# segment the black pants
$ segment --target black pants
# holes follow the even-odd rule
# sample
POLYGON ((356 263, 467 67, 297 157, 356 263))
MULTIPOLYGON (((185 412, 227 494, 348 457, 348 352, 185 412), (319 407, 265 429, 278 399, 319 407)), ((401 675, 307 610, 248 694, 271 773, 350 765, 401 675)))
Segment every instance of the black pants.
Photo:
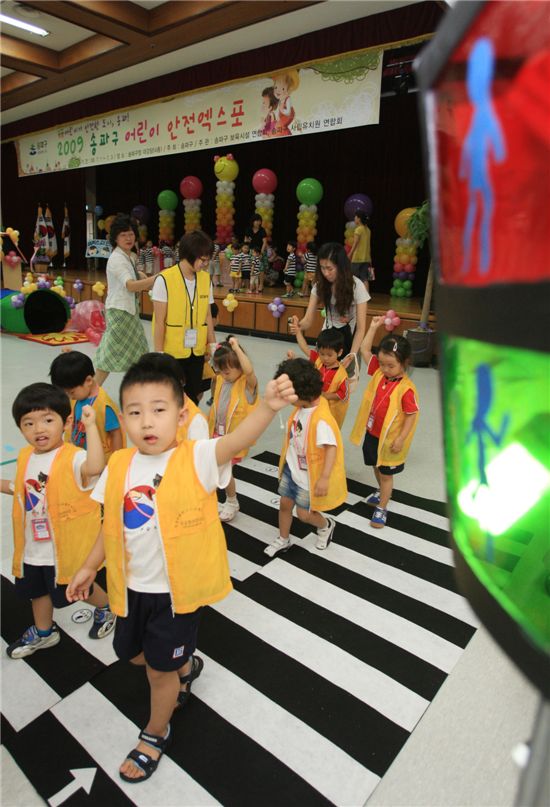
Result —
POLYGON ((178 358, 177 360, 185 374, 186 383, 185 384, 185 392, 194 403, 198 404, 198 396, 201 391, 203 370, 204 366, 204 355, 198 356, 191 354, 191 356, 184 358, 178 358))

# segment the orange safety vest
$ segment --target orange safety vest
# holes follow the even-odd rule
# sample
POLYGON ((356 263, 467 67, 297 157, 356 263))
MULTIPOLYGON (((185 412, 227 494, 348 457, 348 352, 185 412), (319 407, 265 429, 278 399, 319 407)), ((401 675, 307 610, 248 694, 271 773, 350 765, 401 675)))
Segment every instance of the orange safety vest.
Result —
MULTIPOLYGON (((183 441, 170 457, 164 476, 155 494, 157 519, 174 613, 189 613, 204 605, 212 604, 226 596, 232 589, 229 570, 225 537, 219 518, 216 491, 208 493, 199 482, 194 463, 194 441, 183 441)), ((104 506, 104 523, 103 527, 110 609, 119 616, 127 616, 126 550, 123 530, 122 507, 128 470, 138 449, 132 448, 113 453, 109 464, 104 506)))
MULTIPOLYGON (((70 444, 63 444, 52 463, 46 486, 46 496, 47 512, 52 533, 55 565, 55 579, 57 584, 67 584, 84 563, 96 541, 101 527, 101 509, 99 503, 90 498, 91 491, 82 491, 78 486, 74 477, 73 460, 76 453, 81 450, 70 444)), ((22 449, 18 457, 14 492, 12 513, 14 540, 14 551, 12 572, 15 577, 22 577, 25 542, 25 474, 30 457, 34 450, 31 445, 22 449)))
MULTIPOLYGON (((122 437, 122 447, 126 447, 126 436, 120 418, 120 410, 103 388, 99 386, 99 391, 92 405, 96 416, 96 421, 105 457, 106 463, 112 454, 112 433, 105 430, 106 414, 106 406, 110 406, 115 413, 118 419, 122 437)), ((71 398, 71 413, 74 419, 76 401, 71 398)), ((64 431, 64 438, 65 442, 70 442, 70 435, 68 431, 64 431)))
POLYGON ((186 394, 185 399, 184 407, 188 414, 186 422, 182 425, 178 426, 176 439, 178 443, 187 439, 190 426, 195 417, 203 418, 206 424, 208 422, 206 416, 194 402, 186 394))
MULTIPOLYGON (((237 427, 257 406, 259 402, 259 398, 257 394, 253 404, 249 404, 246 395, 246 377, 243 373, 233 384, 229 403, 227 411, 226 426, 226 433, 233 432, 237 427)), ((224 382, 222 377, 217 375, 214 391, 214 400, 210 409, 209 420, 210 436, 213 436, 215 427, 219 401, 222 385, 224 382)), ((248 454, 248 449, 244 449, 235 456, 240 457, 244 457, 248 454)))
MULTIPOLYGON (((349 405, 349 394, 347 400, 335 399, 331 400, 327 400, 331 412, 339 428, 342 427, 349 405)), ((335 393, 343 382, 348 379, 347 371, 341 364, 334 375, 330 385, 326 392, 335 393)), ((319 356, 315 361, 315 367, 320 370, 324 366, 319 356)))
MULTIPOLYGON (((327 400, 321 397, 318 404, 310 417, 307 428, 307 434, 306 453, 309 487, 310 510, 321 511, 331 510, 337 507, 347 499, 347 485, 344 461, 344 450, 340 431, 332 414, 327 400), (326 448, 317 445, 317 426, 320 420, 326 421, 335 434, 337 445, 336 459, 330 475, 329 489, 326 496, 319 497, 314 494, 315 486, 321 475, 324 467, 326 448)), ((285 462, 290 439, 292 422, 300 408, 295 408, 288 419, 286 433, 279 465, 279 478, 281 477, 285 462)))
MULTIPOLYGON (((383 424, 379 440, 377 466, 396 466, 405 462, 417 425, 418 418, 416 416, 414 425, 406 439, 402 449, 398 454, 391 451, 391 445, 400 433, 405 415, 402 410, 401 403, 404 394, 411 389, 417 394, 415 384, 405 375, 402 380, 390 394, 389 405, 383 424)), ((365 434, 368 420, 378 385, 384 376, 381 370, 377 369, 371 379, 365 391, 350 437, 350 441, 357 445, 361 444, 365 434)))

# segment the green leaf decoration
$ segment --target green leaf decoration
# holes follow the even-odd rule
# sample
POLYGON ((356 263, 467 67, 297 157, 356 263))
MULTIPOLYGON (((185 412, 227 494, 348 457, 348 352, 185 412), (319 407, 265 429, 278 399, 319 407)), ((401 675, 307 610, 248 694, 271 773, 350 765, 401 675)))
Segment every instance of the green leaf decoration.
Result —
POLYGON ((336 82, 351 83, 358 81, 363 80, 370 70, 374 70, 378 67, 381 56, 381 51, 376 50, 365 53, 361 53, 348 56, 338 59, 334 59, 316 64, 308 65, 309 68, 320 74, 323 80, 336 82))

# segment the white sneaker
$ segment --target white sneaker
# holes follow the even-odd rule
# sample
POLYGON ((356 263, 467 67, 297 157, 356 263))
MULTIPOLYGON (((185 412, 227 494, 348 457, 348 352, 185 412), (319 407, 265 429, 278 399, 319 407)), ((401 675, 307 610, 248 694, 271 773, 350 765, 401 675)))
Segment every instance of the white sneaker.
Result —
POLYGON ((317 534, 316 549, 323 550, 327 548, 331 542, 336 525, 336 521, 332 518, 326 515, 325 515, 328 525, 323 529, 318 529, 317 534))
POLYGON ((234 519, 235 515, 240 509, 238 501, 235 503, 230 502, 226 500, 226 501, 221 507, 219 513, 219 517, 222 522, 228 522, 234 519))
POLYGON ((291 539, 285 539, 280 536, 278 536, 275 540, 264 549, 264 553, 269 556, 272 557, 280 553, 286 552, 290 548, 291 544, 291 539))
POLYGON ((7 653, 9 657, 16 659, 22 658, 30 655, 38 650, 47 648, 55 645, 59 642, 61 637, 57 625, 53 622, 51 634, 41 637, 38 633, 37 629, 34 625, 27 629, 20 638, 7 647, 7 653))

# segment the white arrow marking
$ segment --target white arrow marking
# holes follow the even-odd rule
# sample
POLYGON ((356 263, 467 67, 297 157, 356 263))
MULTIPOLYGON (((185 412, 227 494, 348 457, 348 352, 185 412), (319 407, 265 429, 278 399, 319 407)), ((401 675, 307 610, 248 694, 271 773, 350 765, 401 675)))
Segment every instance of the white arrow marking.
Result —
POLYGON ((48 800, 48 804, 52 807, 57 807, 68 799, 75 792, 82 788, 89 794, 98 768, 85 768, 83 769, 71 769, 70 772, 73 777, 73 781, 68 784, 48 800))

